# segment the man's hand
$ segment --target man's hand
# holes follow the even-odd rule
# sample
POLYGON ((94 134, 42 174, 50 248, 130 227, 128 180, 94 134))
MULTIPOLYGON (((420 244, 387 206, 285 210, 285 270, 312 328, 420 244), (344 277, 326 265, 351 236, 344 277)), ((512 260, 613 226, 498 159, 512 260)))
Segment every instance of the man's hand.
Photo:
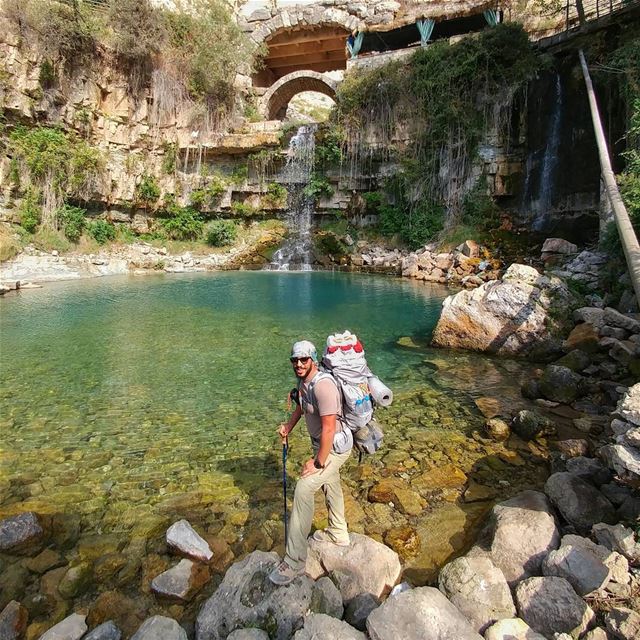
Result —
POLYGON ((278 433, 282 439, 282 443, 285 444, 287 438, 289 433, 290 433, 290 430, 287 423, 281 423, 278 429, 278 433))
POLYGON ((315 459, 311 458, 303 465, 301 473, 302 478, 306 477, 318 472, 319 470, 315 468, 314 464, 314 460, 315 459))

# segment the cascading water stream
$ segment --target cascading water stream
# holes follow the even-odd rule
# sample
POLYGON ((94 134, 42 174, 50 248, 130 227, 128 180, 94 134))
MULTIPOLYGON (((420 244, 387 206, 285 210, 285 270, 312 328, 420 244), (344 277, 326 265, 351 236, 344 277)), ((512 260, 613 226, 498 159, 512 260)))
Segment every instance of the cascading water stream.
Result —
POLYGON ((266 268, 272 270, 294 270, 307 271, 311 270, 311 251, 312 247, 311 234, 312 220, 314 208, 314 198, 305 192, 313 172, 315 149, 315 136, 317 125, 312 124, 301 126, 291 140, 289 144, 286 164, 281 174, 279 182, 286 184, 289 192, 287 213, 290 236, 274 254, 271 262, 266 268))

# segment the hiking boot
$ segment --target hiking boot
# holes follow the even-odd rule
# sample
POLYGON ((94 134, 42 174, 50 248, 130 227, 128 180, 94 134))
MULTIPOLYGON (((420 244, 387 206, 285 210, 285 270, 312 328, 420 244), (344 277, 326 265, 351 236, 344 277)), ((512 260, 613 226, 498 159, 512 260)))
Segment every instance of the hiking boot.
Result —
POLYGON ((291 567, 284 559, 268 576, 269 580, 276 585, 281 586, 287 585, 289 584, 298 577, 305 574, 305 569, 296 570, 291 567))
POLYGON ((350 544, 349 538, 345 541, 337 541, 333 535, 326 530, 316 530, 312 537, 314 541, 321 542, 331 543, 339 546, 348 547, 350 544))

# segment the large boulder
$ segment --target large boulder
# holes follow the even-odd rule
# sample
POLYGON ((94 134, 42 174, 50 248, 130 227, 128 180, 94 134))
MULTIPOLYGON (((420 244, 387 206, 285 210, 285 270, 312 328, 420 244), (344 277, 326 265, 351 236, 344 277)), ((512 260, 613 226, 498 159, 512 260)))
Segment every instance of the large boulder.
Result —
POLYGON ((556 632, 566 632, 577 636, 587 630, 596 617, 591 609, 575 592, 567 580, 559 577, 532 577, 521 582, 516 586, 514 594, 519 615, 531 628, 549 638, 553 637, 556 632))
POLYGON ((309 614, 304 621, 304 628, 297 631, 293 637, 293 640, 317 640, 324 638, 335 640, 366 640, 366 636, 362 633, 345 622, 324 614, 309 614))
POLYGON ((367 620, 367 630, 371 640, 441 640, 448 638, 459 640, 481 640, 482 636, 478 634, 455 606, 438 590, 430 587, 415 588, 389 598, 378 608, 373 611, 367 620))
POLYGON ((268 575, 280 561, 277 554, 255 551, 230 567, 216 592, 205 602, 198 615, 196 622, 196 640, 222 640, 232 631, 239 628, 253 627, 265 630, 276 640, 289 640, 295 631, 303 626, 303 619, 311 604, 314 583, 307 576, 301 576, 285 587, 277 587, 268 579, 268 575))
POLYGON ((574 401, 581 395, 583 378, 568 367, 556 365, 550 365, 545 368, 542 376, 538 381, 538 388, 544 397, 549 400, 568 404, 574 401))
POLYGON ((501 620, 497 622, 487 629, 484 636, 485 640, 547 640, 544 636, 534 631, 520 618, 510 618, 501 620))
POLYGON ((315 541, 312 537, 309 541, 309 550, 306 567, 306 574, 314 580, 324 575, 330 575, 339 588, 345 604, 361 593, 369 593, 378 598, 388 593, 397 582, 401 573, 401 567, 398 555, 386 546, 364 535, 350 533, 350 546, 346 547, 315 541))
POLYGON ((544 494, 534 491, 527 491, 494 506, 489 519, 476 544, 467 556, 488 556, 496 567, 501 569, 508 583, 512 587, 522 579, 540 572, 542 562, 551 550, 558 548, 560 541, 560 535, 554 516, 552 507, 544 494))
POLYGON ((615 522, 615 510, 609 501, 594 487, 580 478, 567 472, 558 472, 549 477, 545 485, 545 492, 567 522, 574 526, 578 532, 588 534, 594 524, 601 522, 615 522))
POLYGON ((537 355, 556 351, 559 345, 558 336, 562 329, 554 310, 570 306, 571 295, 566 286, 559 278, 543 276, 530 266, 512 264, 504 275, 502 281, 491 281, 473 290, 465 290, 447 298, 444 302, 441 315, 433 335, 434 346, 461 348, 505 355, 537 355))
POLYGON ((184 629, 173 619, 160 615, 156 615, 145 620, 145 621, 131 638, 131 640, 165 640, 188 640, 188 637, 184 629))
POLYGON ((481 634, 491 624, 503 618, 508 618, 514 616, 516 612, 509 587, 501 570, 496 567, 489 558, 477 557, 461 557, 451 562, 444 567, 439 574, 439 588, 469 621, 474 629, 481 634))
POLYGON ((542 568, 544 576, 553 576, 565 578, 579 595, 583 596, 605 586, 610 579, 611 571, 600 558, 583 546, 563 545, 560 549, 551 551, 543 563, 542 568))

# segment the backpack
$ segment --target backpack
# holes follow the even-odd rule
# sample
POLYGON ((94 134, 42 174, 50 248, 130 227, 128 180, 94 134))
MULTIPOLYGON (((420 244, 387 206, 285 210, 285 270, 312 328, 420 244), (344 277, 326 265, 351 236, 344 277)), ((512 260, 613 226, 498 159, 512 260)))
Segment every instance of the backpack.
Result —
POLYGON ((310 402, 315 403, 313 388, 317 382, 328 377, 334 381, 342 399, 342 416, 337 416, 342 425, 348 427, 353 435, 354 445, 359 452, 361 460, 363 453, 373 454, 380 448, 383 438, 382 428, 374 418, 375 396, 384 397, 390 399, 381 403, 386 406, 391 403, 392 393, 374 375, 368 367, 362 345, 355 335, 346 330, 343 334, 332 334, 327 339, 327 344, 318 373, 310 385, 307 392, 310 402), (372 385, 377 389, 384 388, 386 395, 372 394, 372 385))

